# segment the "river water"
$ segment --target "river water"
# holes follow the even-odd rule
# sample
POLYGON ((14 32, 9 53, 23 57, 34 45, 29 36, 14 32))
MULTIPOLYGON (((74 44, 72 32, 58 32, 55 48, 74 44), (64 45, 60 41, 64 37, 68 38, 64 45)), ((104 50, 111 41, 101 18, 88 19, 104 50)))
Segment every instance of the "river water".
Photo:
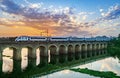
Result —
MULTIPOLYGON (((120 62, 118 58, 108 57, 103 59, 102 59, 88 63, 82 65, 78 65, 78 66, 72 68, 87 68, 100 71, 111 71, 115 73, 120 76, 120 62)), ((47 75, 40 77, 36 77, 39 78, 98 78, 100 77, 96 77, 81 73, 76 72, 69 70, 64 70, 57 72, 47 75)))
MULTIPOLYGON (((25 73, 26 68, 30 65, 31 66, 30 64, 32 64, 33 67, 34 65, 34 67, 40 64, 41 62, 42 61, 43 61, 41 57, 39 56, 40 54, 38 50, 37 53, 37 59, 36 59, 32 61, 28 61, 27 54, 27 50, 25 49, 23 49, 22 56, 22 61, 20 62, 14 62, 12 59, 13 52, 11 50, 7 49, 6 50, 3 54, 4 56, 2 61, 0 61, 0 66, 1 70, 0 71, 4 73, 2 73, 0 74, 6 73, 8 74, 13 72, 13 71, 17 72, 15 71, 20 71, 25 73)), ((74 68, 87 68, 100 71, 111 71, 115 73, 120 76, 120 60, 118 58, 108 57, 103 57, 105 58, 102 58, 98 59, 100 58, 89 60, 90 61, 85 61, 81 64, 79 64, 75 66, 71 67, 74 68)), ((64 69, 64 70, 59 71, 49 74, 41 76, 34 74, 33 77, 38 78, 98 78, 100 77, 89 76, 91 75, 75 72, 68 69, 64 69)), ((52 56, 50 56, 45 60, 44 58, 44 64, 45 62, 50 63, 56 63, 58 61, 62 63, 66 63, 69 59, 69 61, 75 59, 75 56, 71 56, 71 57, 66 56, 61 58, 56 57, 52 58, 52 56)), ((100 56, 105 54, 100 54, 102 55, 97 55, 100 56)), ((79 58, 81 57, 76 57, 80 60, 79 58)))

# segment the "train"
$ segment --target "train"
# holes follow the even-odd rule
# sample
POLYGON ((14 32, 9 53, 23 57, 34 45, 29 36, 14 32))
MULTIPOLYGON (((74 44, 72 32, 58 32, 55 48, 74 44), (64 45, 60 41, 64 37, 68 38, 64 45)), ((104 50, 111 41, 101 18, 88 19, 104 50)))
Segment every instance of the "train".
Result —
POLYGON ((110 38, 105 36, 103 37, 96 37, 86 38, 72 37, 50 37, 36 36, 20 36, 18 37, 14 40, 18 42, 25 41, 43 41, 41 42, 48 41, 72 41, 70 42, 75 41, 110 41, 111 39, 110 38))

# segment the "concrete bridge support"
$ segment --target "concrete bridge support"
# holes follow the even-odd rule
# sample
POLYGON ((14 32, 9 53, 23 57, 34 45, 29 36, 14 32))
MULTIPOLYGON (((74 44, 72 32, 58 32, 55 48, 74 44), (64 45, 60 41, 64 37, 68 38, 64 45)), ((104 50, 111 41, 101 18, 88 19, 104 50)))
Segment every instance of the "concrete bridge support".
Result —
POLYGON ((29 61, 28 59, 28 64, 27 68, 30 69, 36 66, 36 60, 34 59, 30 59, 29 61))
POLYGON ((13 49, 13 59, 16 60, 21 60, 21 49, 10 48, 13 49))
POLYGON ((44 46, 41 46, 39 47, 40 51, 40 56, 48 57, 48 48, 44 46))
POLYGON ((91 51, 92 49, 92 45, 91 44, 87 44, 87 50, 86 54, 87 52, 87 57, 93 56, 92 55, 91 51))
POLYGON ((13 71, 14 73, 18 73, 22 72, 21 63, 21 61, 17 61, 13 60, 13 71))
POLYGON ((0 62, 2 59, 2 50, 0 48, 0 62))
POLYGON ((0 75, 2 72, 2 68, 3 60, 0 60, 0 75))
POLYGON ((28 59, 36 59, 36 48, 28 48, 28 59))

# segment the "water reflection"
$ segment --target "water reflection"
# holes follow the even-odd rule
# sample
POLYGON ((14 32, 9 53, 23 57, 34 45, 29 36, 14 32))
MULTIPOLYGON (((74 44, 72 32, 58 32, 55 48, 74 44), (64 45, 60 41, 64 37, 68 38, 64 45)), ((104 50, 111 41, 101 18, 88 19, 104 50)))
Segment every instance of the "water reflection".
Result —
POLYGON ((22 57, 21 65, 22 67, 21 66, 22 70, 25 70, 28 64, 28 56, 27 58, 28 54, 28 49, 27 48, 23 48, 21 53, 22 57))
MULTIPOLYGON (((6 59, 4 59, 4 57, 3 57, 3 60, 1 61, 0 64, 2 71, 0 70, 0 73, 2 73, 2 72, 13 72, 11 74, 13 73, 13 74, 15 74, 17 75, 23 72, 25 73, 27 71, 31 70, 33 68, 34 69, 34 67, 38 66, 38 67, 42 68, 44 66, 48 64, 53 64, 54 65, 55 64, 55 65, 59 65, 60 63, 61 65, 64 64, 64 65, 70 62, 72 64, 72 62, 76 61, 76 60, 78 61, 81 62, 82 59, 84 60, 84 59, 91 58, 91 57, 94 57, 92 56, 92 52, 84 52, 84 53, 81 52, 82 53, 68 54, 68 55, 60 55, 60 56, 55 56, 50 54, 50 51, 48 51, 49 56, 48 57, 42 57, 42 56, 40 56, 40 50, 39 49, 36 50, 36 56, 38 57, 36 59, 28 59, 28 50, 25 48, 22 49, 21 54, 22 54, 22 60, 21 61, 16 61, 12 59, 12 54, 13 53, 12 50, 10 50, 9 49, 2 53, 6 53, 7 54, 7 53, 10 53, 10 51, 11 51, 11 55, 5 55, 3 54, 4 56, 7 56, 7 57, 5 57, 6 59), (7 58, 7 62, 5 62, 7 58), (2 64, 2 61, 3 61, 3 64, 2 64), (8 56, 10 56, 9 58, 8 56), (82 57, 84 57, 83 59, 82 57), (7 64, 8 66, 6 66, 7 64), (4 69, 4 70, 3 70, 4 69), (6 71, 5 71, 6 70, 6 71)), ((93 52, 94 53, 98 51, 93 52)), ((98 55, 101 54, 99 53, 98 55)), ((100 52, 102 52, 101 50, 100 52)), ((35 71, 37 71, 36 69, 35 71)), ((70 72, 71 72, 71 71, 70 72)))
POLYGON ((46 76, 36 77, 37 78, 98 78, 100 77, 96 77, 84 74, 72 71, 68 70, 61 70, 63 71, 56 72, 52 74, 50 74, 46 76))
POLYGON ((3 60, 2 71, 4 72, 8 72, 8 73, 13 71, 13 60, 9 58, 11 57, 7 58, 9 57, 7 57, 3 57, 4 62, 3 60))
POLYGON ((13 58, 12 60, 13 56, 13 50, 9 49, 11 48, 6 48, 3 52, 3 58, 4 62, 3 60, 2 71, 4 72, 8 72, 8 73, 13 71, 13 58), (8 53, 8 51, 9 51, 9 52, 8 53))
POLYGON ((120 76, 120 69, 119 71, 120 67, 120 63, 119 63, 117 58, 110 57, 108 58, 107 58, 96 61, 82 65, 75 67, 76 68, 87 68, 100 71, 112 71, 118 75, 120 76))

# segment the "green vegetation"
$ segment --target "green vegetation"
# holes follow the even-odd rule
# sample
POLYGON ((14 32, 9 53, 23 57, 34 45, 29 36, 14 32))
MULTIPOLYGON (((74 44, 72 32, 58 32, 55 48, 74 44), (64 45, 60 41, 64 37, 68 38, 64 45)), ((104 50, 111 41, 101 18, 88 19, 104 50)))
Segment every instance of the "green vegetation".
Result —
POLYGON ((115 57, 117 56, 119 59, 120 55, 120 34, 119 37, 116 39, 111 40, 110 44, 109 42, 108 50, 109 54, 115 57))
POLYGON ((73 69, 69 69, 76 72, 78 72, 83 73, 95 76, 103 78, 120 78, 120 76, 118 76, 114 73, 109 71, 106 72, 102 71, 97 71, 85 68, 84 69, 78 68, 77 69, 75 68, 73 69))

